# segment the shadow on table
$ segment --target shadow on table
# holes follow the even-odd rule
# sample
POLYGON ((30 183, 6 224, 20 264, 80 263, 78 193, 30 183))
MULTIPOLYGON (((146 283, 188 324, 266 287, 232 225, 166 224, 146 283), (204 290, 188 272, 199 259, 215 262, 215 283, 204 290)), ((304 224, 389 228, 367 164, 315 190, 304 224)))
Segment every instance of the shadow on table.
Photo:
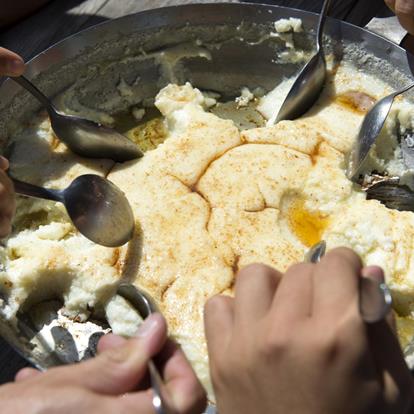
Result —
MULTIPOLYGON (((79 31, 107 20, 105 17, 96 15, 90 13, 93 9, 86 0, 54 0, 42 8, 32 15, 22 20, 11 27, 0 32, 0 45, 10 49, 18 53, 26 60, 28 60, 52 45, 69 36, 79 31), (82 3, 88 3, 88 5, 84 7, 85 13, 82 13, 82 3), (76 14, 71 12, 74 8, 78 8, 76 14)), ((94 4, 98 5, 101 2, 97 1, 94 4)), ((100 9, 96 5, 95 9, 100 9)))

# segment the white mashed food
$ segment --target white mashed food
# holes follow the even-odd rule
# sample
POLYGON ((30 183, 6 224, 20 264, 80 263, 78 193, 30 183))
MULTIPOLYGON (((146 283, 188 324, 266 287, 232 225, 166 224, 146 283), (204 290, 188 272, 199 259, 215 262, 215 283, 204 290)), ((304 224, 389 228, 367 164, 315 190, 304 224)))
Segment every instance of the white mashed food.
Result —
MULTIPOLYGON (((331 75, 321 98, 307 115, 295 121, 285 121, 273 126, 239 131, 231 120, 224 120, 209 112, 213 100, 188 84, 181 86, 170 84, 158 93, 155 104, 164 117, 165 141, 146 153, 143 158, 119 165, 100 160, 84 160, 74 155, 54 139, 48 121, 35 121, 15 136, 10 170, 16 177, 38 184, 64 188, 75 176, 90 172, 105 175, 126 193, 135 214, 136 230, 134 239, 122 248, 111 249, 95 245, 77 233, 58 204, 20 198, 13 233, 0 252, 3 260, 0 282, 7 301, 1 312, 11 320, 21 307, 55 296, 63 298, 67 315, 85 320, 93 309, 104 309, 114 332, 130 335, 136 331, 139 320, 127 304, 113 295, 119 280, 131 281, 152 295, 167 319, 171 335, 180 343, 202 381, 211 393, 207 354, 203 326, 203 306, 208 298, 219 293, 232 294, 235 275, 239 268, 253 262, 263 262, 284 271, 292 264, 302 260, 308 249, 323 238, 330 248, 347 246, 356 250, 367 264, 383 265, 400 316, 414 317, 414 213, 389 210, 377 201, 369 200, 345 176, 344 159, 351 147, 364 115, 372 103, 390 92, 389 86, 345 64, 331 75)), ((267 118, 273 118, 288 81, 261 101, 259 108, 267 118)), ((412 112, 396 111, 408 128, 413 122, 412 112)))
POLYGON ((241 91, 241 95, 235 99, 236 103, 237 103, 238 107, 243 107, 248 106, 249 102, 250 102, 255 99, 255 97, 253 93, 246 87, 243 87, 241 91))
POLYGON ((297 18, 291 18, 287 19, 281 19, 275 22, 274 27, 275 25, 275 29, 278 33, 295 32, 301 32, 302 30, 302 20, 297 18))

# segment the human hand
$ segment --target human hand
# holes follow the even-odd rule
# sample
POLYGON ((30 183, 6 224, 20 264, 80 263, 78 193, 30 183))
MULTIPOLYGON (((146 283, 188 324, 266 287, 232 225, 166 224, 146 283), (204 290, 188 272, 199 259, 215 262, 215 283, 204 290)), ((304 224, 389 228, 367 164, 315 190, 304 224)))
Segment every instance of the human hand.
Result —
POLYGON ((374 413, 378 414, 407 413, 412 403, 414 384, 405 362, 397 339, 386 321, 367 326, 362 320, 359 312, 358 285, 360 275, 377 279, 383 277, 382 269, 373 267, 363 269, 358 256, 348 249, 340 248, 328 253, 318 264, 299 264, 290 268, 284 276, 267 266, 253 265, 242 270, 236 278, 235 297, 215 296, 207 302, 205 313, 206 332, 212 378, 219 414, 279 414, 361 414, 374 413))
POLYGON ((414 0, 385 0, 385 2, 390 9, 397 15, 401 24, 410 34, 414 35, 414 0))
POLYGON ((0 76, 19 76, 23 73, 25 68, 23 59, 18 55, 11 51, 7 49, 0 47, 0 76))
POLYGON ((1 156, 0 157, 0 238, 6 237, 11 231, 11 225, 12 219, 14 215, 15 209, 15 197, 13 184, 5 171, 8 169, 9 164, 7 159, 1 156))
POLYGON ((175 414, 192 414, 204 412, 206 398, 204 391, 181 350, 167 337, 165 320, 158 314, 154 314, 146 320, 138 332, 137 337, 128 340, 119 336, 109 335, 102 338, 98 347, 99 355, 95 358, 76 365, 53 368, 43 373, 33 369, 23 369, 17 374, 15 383, 0 386, 0 404, 2 412, 17 414, 74 414, 100 414, 127 413, 153 414, 152 397, 152 389, 146 389, 143 383, 147 369, 148 360, 155 355, 163 368, 163 375, 175 414))
MULTIPOLYGON (((11 231, 11 223, 15 210, 15 201, 14 188, 12 183, 6 172, 8 168, 9 164, 6 158, 0 156, 0 238, 6 237, 11 231)), ((6 49, 0 47, 0 76, 20 76, 24 71, 24 63, 21 57, 14 53, 6 49)))

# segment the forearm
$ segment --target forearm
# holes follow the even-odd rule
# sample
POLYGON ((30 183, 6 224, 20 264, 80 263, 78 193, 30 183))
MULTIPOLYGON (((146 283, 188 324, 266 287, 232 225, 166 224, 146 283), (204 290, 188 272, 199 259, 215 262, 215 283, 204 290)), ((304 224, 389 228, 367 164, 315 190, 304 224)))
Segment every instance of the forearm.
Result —
POLYGON ((11 3, 10 0, 0 0, 0 27, 2 27, 12 23, 30 14, 51 0, 15 0, 11 3))

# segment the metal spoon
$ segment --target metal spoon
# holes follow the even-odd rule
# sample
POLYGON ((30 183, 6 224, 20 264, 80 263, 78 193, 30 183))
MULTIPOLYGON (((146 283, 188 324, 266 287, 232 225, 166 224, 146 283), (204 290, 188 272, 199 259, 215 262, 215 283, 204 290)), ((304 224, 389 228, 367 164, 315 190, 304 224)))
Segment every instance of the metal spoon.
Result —
MULTIPOLYGON (((359 308, 362 319, 367 323, 376 323, 384 319, 391 309, 392 303, 392 299, 390 291, 387 285, 383 282, 381 283, 369 278, 364 277, 360 277, 359 290, 359 308)), ((305 257, 305 261, 313 263, 318 263, 324 255, 326 251, 326 241, 321 241, 309 250, 305 257)))
POLYGON ((322 43, 323 29, 330 2, 330 0, 325 0, 320 14, 317 31, 316 48, 316 53, 301 71, 294 83, 280 109, 276 119, 276 123, 283 120, 293 120, 301 116, 310 109, 319 97, 325 82, 327 69, 322 43))
POLYGON ((414 193, 408 186, 399 184, 399 178, 379 182, 366 189, 367 197, 368 200, 375 199, 379 201, 387 207, 387 208, 394 209, 401 211, 410 211, 414 212, 414 193))
POLYGON ((89 120, 74 116, 69 115, 65 115, 57 111, 52 102, 27 79, 23 76, 11 78, 21 86, 27 90, 45 106, 50 118, 52 128, 58 138, 63 142, 75 153, 81 156, 89 158, 104 158, 111 159, 117 162, 122 162, 134 159, 143 156, 142 151, 132 142, 124 136, 112 129, 89 120))
POLYGON ((325 254, 326 250, 326 243, 325 241, 321 241, 310 248, 310 249, 305 256, 305 262, 310 263, 318 263, 325 254))
POLYGON ((358 136, 350 155, 348 162, 347 176, 353 181, 357 181, 359 177, 362 164, 368 156, 369 152, 381 131, 392 106, 395 97, 405 92, 414 87, 414 83, 379 100, 368 113, 365 117, 360 129, 358 136))
MULTIPOLYGON (((154 300, 150 295, 131 284, 125 283, 121 283, 118 287, 117 294, 129 302, 138 312, 143 319, 145 319, 154 312, 159 312, 154 300)), ((159 414, 168 414, 173 412, 168 408, 169 397, 162 378, 157 368, 152 359, 150 359, 148 363, 148 368, 150 376, 151 385, 154 393, 152 403, 156 413, 159 414)))
POLYGON ((16 193, 32 197, 51 200, 63 203, 75 227, 87 238, 98 244, 109 247, 121 246, 132 238, 135 225, 133 213, 128 201, 123 192, 108 180, 97 175, 88 174, 77 177, 65 190, 48 189, 19 181, 12 178, 16 193))

